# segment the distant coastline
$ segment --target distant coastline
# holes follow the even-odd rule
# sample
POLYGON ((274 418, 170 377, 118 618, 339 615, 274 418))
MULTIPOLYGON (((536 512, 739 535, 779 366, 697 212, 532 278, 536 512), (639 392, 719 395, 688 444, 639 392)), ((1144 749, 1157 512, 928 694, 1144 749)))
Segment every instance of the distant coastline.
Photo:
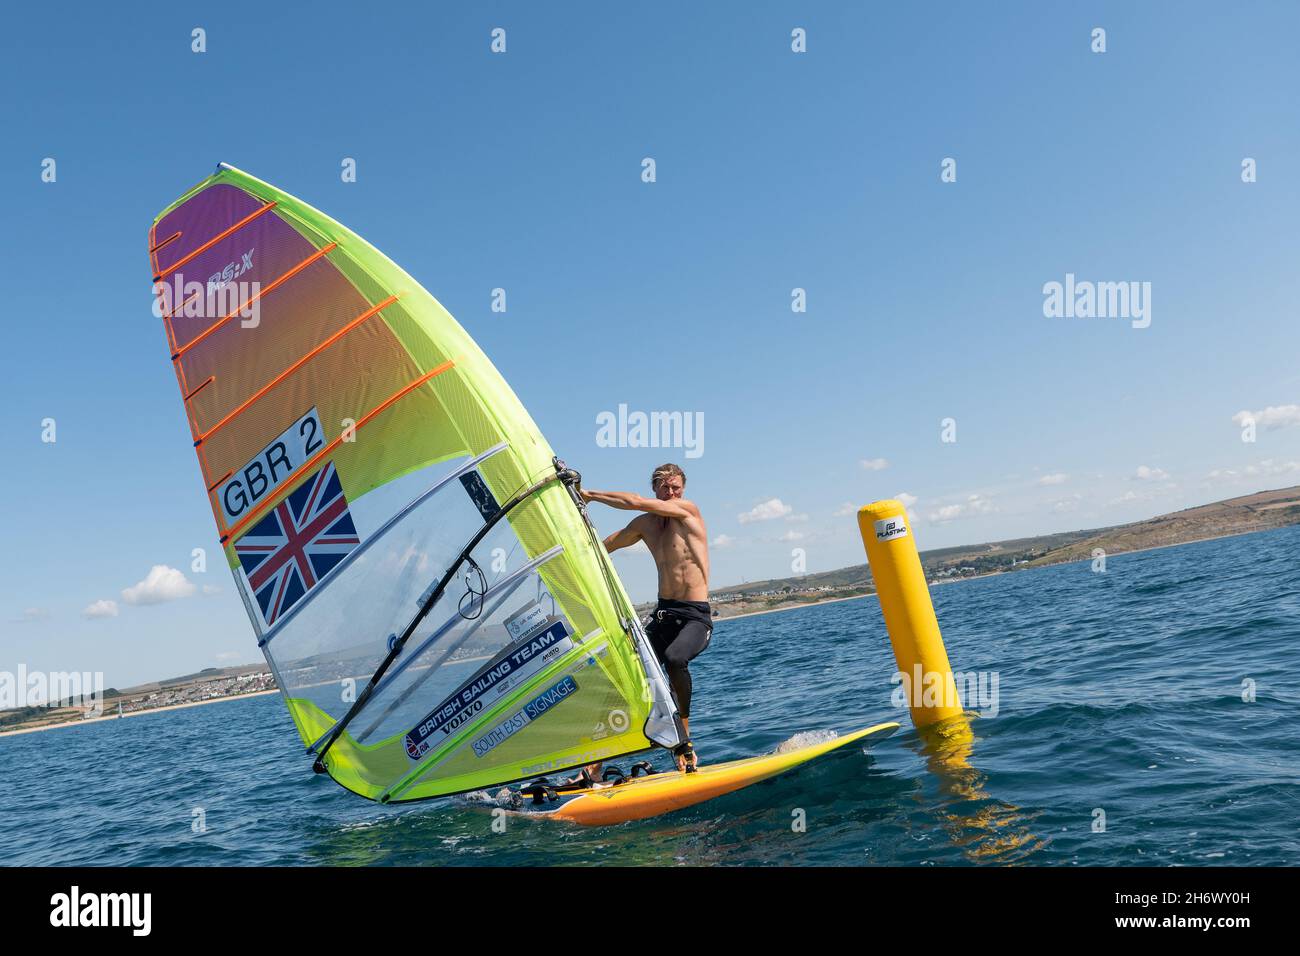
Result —
MULTIPOLYGON (((878 597, 874 589, 865 593, 814 600, 794 601, 772 607, 726 615, 719 614, 715 619, 715 623, 720 622, 793 610, 797 609, 878 597)), ((927 580, 928 587, 935 587, 996 576, 1009 572, 995 571, 964 577, 956 577, 945 580, 927 580)))
MULTIPOLYGON (((962 581, 1089 560, 1097 548, 1112 557, 1246 535, 1300 524, 1300 485, 1231 499, 1125 525, 1091 531, 1064 532, 1052 535, 928 551, 921 554, 923 569, 930 587, 962 581), (1222 528, 1218 533, 1204 534, 1208 527, 1222 528)), ((727 587, 710 594, 717 622, 877 596, 865 564, 833 571, 727 587)), ((95 718, 78 718, 0 730, 0 738, 276 693, 278 689, 261 689, 151 707, 142 707, 120 714, 109 713, 95 718)), ((215 679, 209 672, 229 682, 235 673, 258 669, 252 665, 218 671, 214 667, 194 677, 149 686, 194 687, 215 679)), ((487 659, 477 656, 456 663, 467 663, 487 659)), ((638 605, 638 612, 646 612, 652 604, 638 605)))
POLYGON ((182 703, 165 705, 121 713, 106 713, 101 717, 75 719, 10 730, 0 731, 0 737, 4 737, 35 733, 50 730, 132 718, 145 715, 231 701, 264 696, 281 693, 278 689, 250 692, 182 703))
POLYGON ((742 612, 737 614, 724 616, 720 615, 715 619, 715 623, 719 622, 783 612, 797 609, 872 598, 877 595, 873 592, 845 597, 838 597, 819 600, 792 603, 770 608, 742 612))
MULTIPOLYGON (((877 597, 877 593, 873 590, 866 593, 816 600, 794 601, 763 609, 745 611, 737 614, 719 615, 715 618, 715 623, 723 621, 775 613, 796 609, 877 597)), ((1187 545, 1243 536, 1277 529, 1273 528, 1258 529, 1228 532, 1218 535, 1107 553, 1109 558, 1179 547, 1187 545)), ((933 588, 965 581, 984 579, 1011 573, 1009 569, 991 571, 985 573, 939 580, 927 580, 928 586, 933 588)), ((1083 556, 1066 561, 1029 565, 1020 570, 1030 571, 1045 568, 1090 561, 1091 556, 1083 556)))
MULTIPOLYGON (((1300 485, 1215 502, 1119 526, 1073 531, 923 551, 919 555, 929 585, 1088 560, 1098 551, 1114 556, 1300 525, 1300 485)), ((724 587, 711 592, 710 599, 719 620, 863 596, 875 592, 866 562, 858 565, 778 579, 771 579, 724 587)))

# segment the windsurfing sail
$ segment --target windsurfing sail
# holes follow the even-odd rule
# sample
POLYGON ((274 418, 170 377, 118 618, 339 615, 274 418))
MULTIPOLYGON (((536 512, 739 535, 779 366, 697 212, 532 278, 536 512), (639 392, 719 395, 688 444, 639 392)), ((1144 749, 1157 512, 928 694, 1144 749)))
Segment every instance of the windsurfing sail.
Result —
POLYGON ((504 379, 452 316, 403 270, 347 228, 280 190, 224 164, 157 216, 149 235, 155 294, 220 541, 256 634, 305 748, 334 780, 357 794, 383 802, 417 800, 512 782, 681 741, 681 728, 666 680, 567 472, 504 379))

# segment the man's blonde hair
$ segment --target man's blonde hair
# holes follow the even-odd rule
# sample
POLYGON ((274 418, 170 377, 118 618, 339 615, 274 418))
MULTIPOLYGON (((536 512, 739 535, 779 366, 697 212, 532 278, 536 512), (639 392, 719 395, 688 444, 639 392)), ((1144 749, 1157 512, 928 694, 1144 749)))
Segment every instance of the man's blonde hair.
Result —
POLYGON ((657 489, 659 483, 671 477, 677 476, 681 478, 683 485, 686 483, 686 476, 683 470, 677 465, 673 463, 666 463, 655 469, 651 477, 651 481, 652 489, 657 489))

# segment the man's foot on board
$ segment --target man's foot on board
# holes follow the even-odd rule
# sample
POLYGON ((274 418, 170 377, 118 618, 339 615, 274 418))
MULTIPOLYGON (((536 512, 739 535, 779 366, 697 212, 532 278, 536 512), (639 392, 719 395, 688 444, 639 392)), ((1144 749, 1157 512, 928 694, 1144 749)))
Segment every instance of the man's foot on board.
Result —
POLYGON ((679 771, 685 773, 694 773, 698 768, 698 758, 692 743, 689 739, 674 749, 673 754, 679 771))
POLYGON ((602 764, 598 763, 583 768, 576 776, 565 781, 560 785, 563 787, 582 786, 588 788, 600 779, 602 764))

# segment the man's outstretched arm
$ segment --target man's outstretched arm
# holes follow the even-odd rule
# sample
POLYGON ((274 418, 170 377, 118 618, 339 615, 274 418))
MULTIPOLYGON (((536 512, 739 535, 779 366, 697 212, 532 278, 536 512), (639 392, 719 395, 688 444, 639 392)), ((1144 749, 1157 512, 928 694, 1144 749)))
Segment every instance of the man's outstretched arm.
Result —
POLYGON ((641 540, 642 536, 635 526, 636 518, 629 525, 605 538, 603 542, 607 552, 613 552, 619 549, 629 547, 641 540))
POLYGON ((582 489, 581 493, 586 501, 593 501, 623 510, 635 510, 663 517, 684 519, 695 516, 697 512, 694 505, 684 499, 662 500, 655 498, 648 498, 631 492, 611 492, 582 489))

